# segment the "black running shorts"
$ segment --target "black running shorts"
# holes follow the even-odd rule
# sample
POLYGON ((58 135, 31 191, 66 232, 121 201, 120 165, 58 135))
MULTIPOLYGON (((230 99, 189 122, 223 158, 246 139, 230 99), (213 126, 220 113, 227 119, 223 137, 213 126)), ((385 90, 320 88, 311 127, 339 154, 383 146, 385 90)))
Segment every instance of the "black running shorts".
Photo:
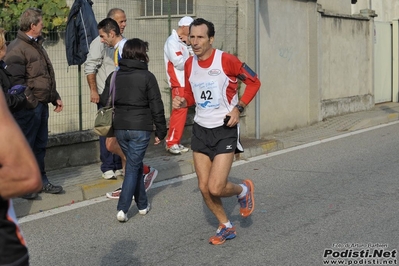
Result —
POLYGON ((237 126, 233 127, 222 126, 214 128, 209 129, 201 126, 196 123, 194 123, 192 130, 191 150, 202 153, 207 155, 213 162, 214 157, 219 154, 232 152, 237 153, 244 152, 236 148, 238 144, 241 148, 242 147, 239 141, 239 137, 238 130, 237 126))

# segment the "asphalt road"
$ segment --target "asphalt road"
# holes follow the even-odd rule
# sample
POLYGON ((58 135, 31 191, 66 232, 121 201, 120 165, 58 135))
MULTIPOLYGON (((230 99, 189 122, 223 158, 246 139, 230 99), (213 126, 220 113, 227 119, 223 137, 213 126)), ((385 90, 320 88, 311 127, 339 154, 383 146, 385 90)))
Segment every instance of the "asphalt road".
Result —
POLYGON ((231 171, 231 180, 238 182, 245 178, 252 178, 255 184, 256 209, 251 217, 244 219, 239 216, 236 198, 226 198, 223 203, 231 220, 237 227, 237 237, 220 246, 208 245, 208 238, 216 231, 217 221, 204 205, 194 176, 185 176, 185 180, 164 184, 150 190, 149 194, 152 210, 145 216, 140 216, 135 206, 131 206, 128 223, 119 223, 116 219, 116 201, 101 198, 83 203, 80 208, 49 212, 47 217, 37 219, 33 216, 23 218, 21 226, 28 244, 32 265, 243 265, 332 265, 332 259, 342 261, 343 265, 380 265, 384 259, 390 265, 396 265, 399 239, 398 225, 399 188, 398 183, 399 163, 399 123, 313 146, 306 145, 288 152, 284 151, 254 158, 246 162, 239 161, 231 171))

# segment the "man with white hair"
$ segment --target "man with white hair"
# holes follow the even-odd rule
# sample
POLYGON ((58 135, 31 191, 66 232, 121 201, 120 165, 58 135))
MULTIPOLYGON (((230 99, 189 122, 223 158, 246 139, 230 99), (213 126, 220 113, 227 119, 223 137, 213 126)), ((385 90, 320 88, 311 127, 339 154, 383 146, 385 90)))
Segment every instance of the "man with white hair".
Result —
MULTIPOLYGON (((192 54, 188 39, 190 23, 194 20, 190 17, 186 16, 179 20, 177 30, 173 30, 171 35, 167 39, 164 46, 164 58, 167 76, 168 78, 168 83, 171 89, 172 99, 178 95, 183 95, 184 91, 184 66, 185 62, 192 54)), ((168 135, 166 139, 166 150, 173 154, 180 154, 183 152, 187 152, 189 149, 180 143, 183 133, 187 115, 188 108, 182 108, 180 109, 173 109, 170 116, 168 135)))

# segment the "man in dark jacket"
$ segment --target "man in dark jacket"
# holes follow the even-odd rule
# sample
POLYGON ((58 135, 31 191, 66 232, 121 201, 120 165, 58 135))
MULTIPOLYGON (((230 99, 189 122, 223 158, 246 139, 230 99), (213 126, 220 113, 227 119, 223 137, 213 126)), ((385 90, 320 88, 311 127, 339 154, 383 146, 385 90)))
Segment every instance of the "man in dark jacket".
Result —
MULTIPOLYGON (((12 85, 23 85, 27 86, 28 103, 26 108, 13 114, 15 119, 21 128, 31 147, 34 153, 40 168, 43 186, 42 192, 54 194, 60 193, 63 189, 61 186, 56 186, 50 183, 46 175, 44 161, 48 139, 48 128, 49 108, 48 103, 52 103, 55 107, 54 112, 61 112, 63 108, 63 103, 56 89, 55 73, 47 53, 42 46, 44 40, 41 33, 43 27, 42 10, 35 8, 29 8, 22 13, 20 20, 20 30, 18 31, 17 38, 9 44, 6 56, 5 61, 8 66, 7 70, 12 74, 12 85)), ((38 193, 33 193, 23 197, 27 199, 33 199, 37 197, 38 193)))

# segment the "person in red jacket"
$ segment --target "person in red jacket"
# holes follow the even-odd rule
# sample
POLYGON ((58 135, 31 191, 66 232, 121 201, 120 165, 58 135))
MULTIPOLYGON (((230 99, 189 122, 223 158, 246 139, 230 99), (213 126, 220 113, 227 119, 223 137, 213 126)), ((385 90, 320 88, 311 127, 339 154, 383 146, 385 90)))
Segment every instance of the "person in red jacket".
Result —
POLYGON ((220 222, 215 236, 209 238, 209 243, 216 245, 222 244, 227 240, 235 238, 236 234, 236 228, 228 218, 223 208, 221 197, 237 196, 240 207, 240 215, 245 218, 251 215, 255 208, 254 193, 254 183, 248 179, 244 180, 242 184, 235 184, 227 179, 232 165, 235 153, 244 152, 239 139, 239 125, 240 115, 257 93, 261 84, 255 73, 244 63, 234 56, 212 47, 215 31, 213 23, 197 17, 191 24, 189 37, 191 45, 195 55, 187 60, 185 64, 185 84, 184 97, 176 96, 173 100, 173 108, 178 109, 193 105, 196 107, 191 142, 191 146, 199 187, 206 205, 220 222), (238 83, 239 79, 247 86, 241 98, 238 97, 238 83))
MULTIPOLYGON (((185 16, 178 21, 178 30, 173 30, 171 34, 167 39, 164 46, 164 58, 167 76, 168 78, 168 83, 171 89, 172 99, 178 95, 183 95, 184 91, 184 63, 192 54, 188 39, 189 26, 193 20, 191 17, 185 16)), ((173 109, 170 116, 168 136, 166 139, 166 150, 173 154, 180 154, 183 152, 188 152, 189 149, 180 143, 184 130, 188 109, 186 108, 181 108, 179 109, 173 109)))

